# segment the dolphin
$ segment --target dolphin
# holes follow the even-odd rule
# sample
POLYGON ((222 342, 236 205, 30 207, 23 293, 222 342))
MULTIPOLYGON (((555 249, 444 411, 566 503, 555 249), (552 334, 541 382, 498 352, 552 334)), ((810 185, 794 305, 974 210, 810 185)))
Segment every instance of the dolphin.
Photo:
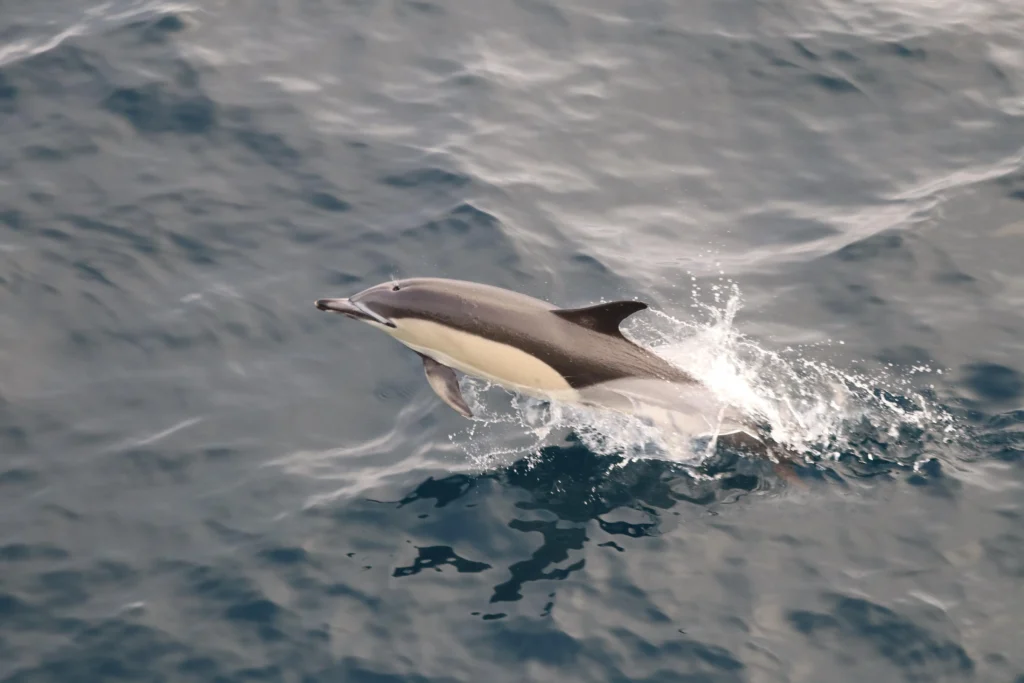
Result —
POLYGON ((455 371, 487 380, 512 391, 535 398, 612 410, 638 416, 694 437, 708 436, 746 450, 764 450, 771 442, 731 407, 722 403, 692 376, 651 351, 624 337, 620 329, 622 321, 649 306, 641 301, 621 300, 578 308, 560 308, 551 303, 499 287, 473 282, 436 278, 414 278, 380 283, 349 297, 317 299, 316 308, 364 322, 394 338, 421 356, 428 384, 445 403, 467 419, 473 414, 463 397, 455 371))

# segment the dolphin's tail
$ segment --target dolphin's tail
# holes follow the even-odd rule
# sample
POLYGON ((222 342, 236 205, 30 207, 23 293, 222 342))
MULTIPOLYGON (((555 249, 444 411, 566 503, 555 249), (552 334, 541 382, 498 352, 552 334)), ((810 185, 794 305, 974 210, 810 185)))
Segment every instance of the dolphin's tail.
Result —
POLYGON ((588 388, 582 397, 585 404, 606 408, 633 415, 659 428, 670 442, 680 435, 687 441, 709 437, 716 433, 715 442, 728 448, 772 461, 778 474, 787 480, 798 481, 791 465, 802 459, 799 453, 773 440, 736 409, 719 401, 700 384, 676 384, 639 378, 629 378, 588 388))
POLYGON ((756 436, 746 431, 739 431, 719 436, 716 442, 734 450, 747 453, 753 456, 765 458, 772 461, 774 470, 777 475, 788 482, 803 487, 807 487, 794 470, 794 464, 802 459, 798 452, 775 441, 766 435, 756 436))
POLYGON ((796 451, 777 442, 765 435, 759 435, 744 430, 721 435, 717 438, 717 442, 731 449, 748 453, 752 455, 787 461, 799 459, 799 455, 796 451))

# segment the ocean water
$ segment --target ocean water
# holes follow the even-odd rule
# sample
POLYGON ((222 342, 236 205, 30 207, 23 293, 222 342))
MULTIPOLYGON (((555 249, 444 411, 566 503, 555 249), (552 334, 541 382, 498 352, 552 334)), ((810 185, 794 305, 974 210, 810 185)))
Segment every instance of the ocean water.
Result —
POLYGON ((77 681, 638 681, 653 682, 1024 681, 1024 6, 1017 0, 590 0, 378 0, 227 2, 3 0, 0 20, 0 681, 77 681), (412 275, 462 278, 500 285, 566 306, 637 297, 652 306, 627 322, 626 333, 693 371, 717 394, 751 412, 802 455, 791 470, 708 443, 681 456, 631 420, 527 400, 467 378, 462 387, 481 417, 467 422, 430 392, 418 357, 364 325, 316 311, 313 300, 412 275))

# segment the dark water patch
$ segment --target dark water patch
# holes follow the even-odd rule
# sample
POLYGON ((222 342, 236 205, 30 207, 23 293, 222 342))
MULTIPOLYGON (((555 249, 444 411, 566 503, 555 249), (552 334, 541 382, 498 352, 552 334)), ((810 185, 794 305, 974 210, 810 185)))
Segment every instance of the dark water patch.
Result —
POLYGON ((927 494, 942 497, 952 502, 960 486, 958 482, 944 475, 942 464, 938 459, 932 458, 915 465, 913 473, 909 474, 906 479, 908 484, 923 489, 927 494))
POLYGON ((892 42, 888 43, 883 43, 879 46, 879 50, 884 53, 888 53, 907 60, 920 62, 925 61, 928 57, 927 51, 923 48, 909 45, 905 42, 892 42))
POLYGON ((844 282, 839 278, 834 282, 819 288, 823 306, 834 315, 849 315, 854 316, 870 314, 877 309, 881 309, 887 306, 886 300, 870 285, 860 282, 844 282))
POLYGON ((588 274, 597 276, 608 277, 612 276, 610 269, 593 255, 581 253, 576 253, 571 256, 570 263, 579 270, 588 274))
POLYGON ((469 176, 451 172, 440 168, 432 167, 430 168, 421 168, 385 176, 380 181, 385 184, 400 189, 412 189, 429 192, 446 191, 462 188, 470 184, 471 180, 469 176))
POLYGON ((487 634, 486 640, 488 648, 499 661, 519 666, 525 662, 534 661, 557 667, 571 666, 579 660, 585 648, 578 640, 563 632, 550 628, 533 628, 507 621, 496 625, 496 630, 487 634))
POLYGON ((101 591, 105 588, 115 586, 120 589, 130 588, 139 578, 138 572, 122 562, 104 561, 97 563, 87 570, 67 569, 44 571, 36 577, 28 592, 38 599, 39 603, 49 609, 62 609, 87 603, 95 591, 101 591))
POLYGON ((25 229, 26 225, 24 213, 16 209, 2 209, 0 212, 0 223, 2 223, 11 230, 19 232, 25 229))
POLYGON ((881 259, 896 259, 910 264, 914 263, 914 258, 903 236, 894 232, 885 232, 873 235, 842 248, 834 254, 834 258, 846 262, 860 262, 881 259))
POLYGON ((272 167, 283 170, 293 170, 299 166, 303 158, 301 153, 287 142, 282 135, 275 133, 268 133, 253 129, 241 129, 234 132, 235 138, 245 149, 253 154, 264 163, 272 167))
POLYGON ((942 435, 936 435, 908 422, 897 425, 875 424, 865 418, 857 422, 848 423, 844 429, 841 443, 833 444, 840 449, 836 460, 840 472, 847 476, 858 478, 870 478, 877 477, 892 478, 904 473, 909 476, 913 473, 919 478, 914 481, 920 485, 927 483, 935 488, 931 492, 937 493, 944 487, 958 487, 956 481, 942 476, 941 468, 925 467, 914 468, 925 463, 922 457, 932 446, 942 443, 942 435))
POLYGON ((168 14, 158 19, 129 27, 129 30, 138 32, 141 43, 163 44, 170 40, 174 35, 184 31, 187 27, 186 21, 179 15, 175 14, 168 14))
POLYGON ((95 282, 109 287, 116 288, 113 282, 108 279, 101 269, 82 261, 79 261, 72 264, 72 265, 78 273, 80 278, 88 282, 95 282))
MULTIPOLYGON (((431 262, 428 267, 435 272, 452 272, 462 279, 481 279, 475 272, 476 267, 472 254, 486 254, 488 259, 499 263, 499 267, 507 272, 519 273, 520 257, 498 218, 468 202, 463 202, 441 215, 401 232, 400 237, 403 248, 415 253, 436 253, 435 245, 440 244, 446 245, 436 262, 431 262)), ((422 273, 422 265, 416 268, 422 273)))
POLYGON ((652 642, 623 628, 610 628, 609 637, 635 655, 636 660, 643 663, 643 668, 654 672, 645 676, 628 673, 629 659, 622 656, 619 649, 610 650, 599 642, 576 638, 543 626, 545 622, 530 623, 522 619, 506 619, 495 624, 496 630, 487 633, 479 644, 504 663, 534 661, 569 671, 599 669, 604 674, 602 680, 619 681, 684 681, 718 683, 737 683, 743 680, 744 664, 726 648, 685 637, 659 642, 652 642))
POLYGON ((264 624, 270 624, 277 620, 281 610, 276 604, 265 598, 230 606, 223 612, 226 619, 233 621, 243 621, 264 624))
POLYGON ((0 634, 14 636, 22 633, 57 634, 62 637, 75 632, 82 628, 82 621, 54 611, 48 607, 29 600, 22 596, 0 591, 0 634))
POLYGON ((445 16, 447 13, 445 9, 436 3, 427 2, 420 0, 402 0, 399 6, 403 8, 407 8, 418 13, 431 16, 445 16))
POLYGON ((222 340, 214 331, 202 330, 185 334, 160 331, 119 332, 109 331, 102 335, 89 336, 82 332, 72 331, 68 340, 77 351, 88 354, 107 347, 110 342, 120 343, 150 356, 156 355, 163 351, 184 351, 205 346, 216 348, 222 344, 222 340))
POLYGON ((380 596, 375 596, 342 583, 333 583, 324 587, 323 593, 328 596, 333 597, 343 597, 353 599, 371 609, 375 610, 382 606, 384 602, 380 596))
POLYGON ((330 193, 321 191, 311 192, 308 198, 310 204, 319 209, 330 212, 336 213, 349 211, 352 207, 349 203, 342 200, 330 193))
POLYGON ((47 544, 10 543, 0 547, 0 561, 7 562, 48 561, 57 561, 69 558, 69 553, 63 549, 47 544))
POLYGON ((1008 462, 1017 461, 1024 459, 1024 411, 1011 411, 988 417, 982 413, 978 412, 975 422, 979 424, 978 443, 989 457, 1008 462))
POLYGON ((382 666, 374 666, 364 659, 346 656, 341 658, 339 662, 321 671, 315 676, 315 680, 336 681, 351 681, 355 683, 461 683, 461 679, 448 676, 427 676, 417 672, 404 672, 400 674, 391 673, 382 671, 382 666))
POLYGON ((496 217, 468 203, 463 203, 453 209, 445 216, 427 223, 415 229, 406 231, 406 235, 414 235, 424 233, 431 239, 462 238, 471 235, 479 246, 492 243, 500 234, 500 223, 496 217))
POLYGON ((1014 532, 1008 532, 984 541, 982 545, 987 556, 1000 573, 1015 580, 1024 579, 1024 556, 1020 551, 1024 546, 1024 535, 1014 532))
POLYGON ((38 235, 46 239, 59 243, 71 242, 73 239, 71 235, 65 232, 51 228, 43 228, 38 231, 38 235))
POLYGON ((419 387, 408 381, 402 382, 380 382, 374 389, 373 396, 383 402, 402 401, 406 401, 416 393, 419 387))
POLYGON ((545 0, 514 0, 515 5, 539 20, 539 26, 556 28, 560 37, 565 36, 565 32, 570 29, 571 24, 565 14, 556 3, 545 0))
POLYGON ((105 74, 108 68, 105 60, 95 52, 75 44, 71 41, 66 41, 53 49, 41 52, 25 59, 0 68, 0 75, 14 91, 16 101, 22 101, 41 96, 50 97, 59 101, 64 101, 76 94, 94 93, 94 84, 108 81, 105 74))
POLYGON ((1019 399, 1024 393, 1024 377, 1016 370, 1010 367, 990 362, 980 362, 964 366, 964 382, 977 394, 987 401, 1001 403, 1019 399))
POLYGON ((548 510, 567 522, 587 522, 619 507, 642 507, 666 510, 676 504, 669 475, 670 465, 656 461, 634 461, 624 466, 614 478, 609 476, 611 466, 616 460, 597 456, 571 436, 566 447, 546 447, 536 456, 519 461, 494 476, 503 484, 528 491, 531 500, 520 502, 519 507, 526 510, 548 510))
POLYGON ((414 560, 412 565, 395 568, 392 574, 393 577, 405 577, 418 574, 422 571, 429 569, 441 572, 443 566, 451 566, 459 573, 477 573, 485 571, 491 568, 490 564, 469 560, 458 556, 453 549, 447 546, 417 547, 418 556, 414 560))
POLYGON ((76 149, 59 149, 55 147, 44 145, 32 145, 26 146, 23 150, 24 157, 28 160, 53 163, 66 161, 74 155, 94 153, 100 149, 94 144, 88 144, 76 149))
POLYGON ((179 568, 185 572, 182 578, 190 591, 200 597, 213 603, 228 603, 251 604, 261 599, 259 592, 252 587, 248 579, 242 578, 224 569, 206 566, 190 566, 186 565, 179 568))
POLYGON ((15 487, 20 488, 40 481, 40 476, 38 472, 28 468, 16 467, 0 472, 0 487, 15 487))
POLYGON ((978 279, 961 271, 953 270, 947 270, 933 275, 933 281, 938 284, 948 286, 959 287, 976 283, 978 279))
POLYGON ((222 680, 223 677, 219 676, 220 666, 214 658, 207 656, 194 656, 186 658, 178 664, 176 669, 179 674, 186 677, 194 677, 204 680, 222 680))
POLYGON ((292 611, 272 600, 258 589, 245 573, 236 568, 200 566, 180 568, 175 574, 184 582, 190 611, 205 618, 217 617, 242 630, 240 635, 244 638, 253 636, 265 644, 284 643, 294 638, 299 625, 292 611))
MULTIPOLYGON (((19 89, 10 80, 0 68, 0 114, 13 114, 16 110, 19 89)), ((0 130, 3 130, 3 122, 0 120, 0 130)))
POLYGON ((216 256, 216 251, 203 241, 186 235, 169 232, 167 236, 169 240, 180 252, 188 261, 200 265, 212 265, 217 262, 216 256))
POLYGON ((310 560, 308 554, 303 548, 277 548, 261 551, 260 556, 265 560, 273 564, 287 566, 305 564, 310 560))
MULTIPOLYGON (((179 209, 191 217, 215 217, 225 213, 245 212, 248 207, 244 202, 232 201, 221 196, 215 190, 199 189, 167 189, 157 188, 135 202, 112 207, 108 214, 125 223, 135 225, 159 220, 157 215, 163 213, 172 213, 179 209)), ((215 238, 220 242, 240 247, 251 247, 254 242, 244 239, 224 239, 231 237, 222 231, 214 232, 214 225, 202 224, 200 228, 204 236, 215 238)))
POLYGON ((457 474, 438 479, 430 477, 401 499, 399 507, 411 504, 421 500, 434 500, 434 508, 442 508, 466 495, 473 487, 476 480, 471 476, 457 474))
POLYGON ((989 457, 1008 462, 1016 462, 1024 460, 1024 430, 1020 431, 987 433, 979 436, 979 445, 984 447, 989 457))
POLYGON ((169 11, 169 8, 158 8, 156 12, 147 12, 141 19, 136 15, 103 32, 102 37, 109 43, 113 43, 126 52, 149 56, 175 54, 161 49, 165 45, 173 42, 175 37, 188 29, 190 22, 186 13, 169 11))
POLYGON ((160 681, 167 680, 164 671, 173 668, 178 661, 189 658, 190 648, 158 629, 117 619, 108 619, 87 627, 78 632, 71 643, 44 655, 40 663, 21 669, 6 680, 23 682, 48 681, 94 681, 119 680, 160 681))
POLYGON ((967 679, 974 673, 975 664, 963 647, 954 641, 943 638, 895 611, 863 599, 840 596, 830 596, 831 610, 823 613, 798 610, 788 612, 787 618, 794 630, 806 637, 812 645, 826 649, 838 656, 842 654, 854 654, 848 648, 858 645, 889 661, 899 669, 906 680, 915 682, 942 680, 967 679))
POLYGON ((149 84, 136 88, 121 88, 114 91, 103 103, 105 109, 124 118, 139 132, 143 134, 177 133, 182 134, 205 135, 216 125, 216 104, 204 95, 175 93, 162 84, 149 84))
POLYGON ((67 215, 62 218, 72 225, 76 230, 87 234, 91 233, 97 236, 113 238, 113 244, 126 246, 138 254, 151 255, 158 252, 156 241, 140 231, 135 224, 127 225, 120 225, 82 215, 67 215))
MULTIPOLYGON (((793 59, 784 45, 779 50, 769 44, 757 43, 753 43, 748 47, 757 55, 759 62, 785 70, 799 68, 799 62, 793 59)), ((798 54, 802 55, 807 51, 805 50, 797 50, 798 54)))
POLYGON ((224 543, 232 545, 239 544, 253 543, 257 541, 258 537, 251 533, 232 527, 225 523, 216 519, 211 519, 204 522, 204 526, 219 537, 224 543))
POLYGON ((685 664, 679 668, 694 671, 689 674, 683 674, 683 680, 741 680, 732 676, 746 668, 742 661, 734 654, 724 647, 687 638, 668 641, 655 645, 649 642, 641 641, 636 635, 620 630, 619 634, 628 640, 634 641, 634 647, 653 658, 664 659, 675 659, 685 664))
POLYGON ((6 621, 10 621, 13 617, 27 613, 30 609, 21 599, 13 595, 0 593, 0 616, 6 621))
MULTIPOLYGON (((569 434, 565 445, 544 447, 540 452, 484 477, 496 480, 505 486, 528 491, 530 498, 516 504, 520 509, 549 511, 565 522, 581 523, 596 521, 610 532, 631 535, 658 535, 658 518, 681 502, 703 507, 719 502, 735 500, 735 492, 768 491, 778 485, 779 471, 770 461, 720 444, 712 456, 702 461, 695 473, 685 466, 658 459, 639 459, 626 462, 615 456, 599 456, 584 446, 574 434, 569 434), (652 521, 642 523, 607 522, 602 517, 619 508, 638 511, 652 521)), ((811 471, 792 465, 812 477, 811 471)))
MULTIPOLYGON (((656 530, 658 526, 654 523, 630 523, 622 521, 608 522, 598 517, 597 522, 601 530, 610 535, 621 535, 633 538, 639 538, 652 535, 656 530)), ((598 545, 601 546, 610 545, 621 551, 622 549, 613 542, 598 545)))
POLYGON ((828 91, 835 93, 848 93, 861 92, 860 88, 849 79, 838 75, 822 74, 815 74, 808 77, 810 82, 828 91))
POLYGON ((759 487, 760 480, 757 476, 739 474, 723 478, 721 483, 722 489, 727 491, 732 490, 752 491, 759 487))
POLYGON ((113 470, 112 475, 119 472, 136 486, 155 486, 187 483, 190 479, 188 471, 201 461, 199 457, 195 454, 143 448, 130 448, 117 453, 114 461, 106 465, 113 470))
POLYGON ((1024 170, 1018 169, 1014 170, 999 177, 994 182, 1004 190, 1008 198, 1019 201, 1024 201, 1024 170))
POLYGON ((508 526, 516 531, 541 533, 543 539, 541 547, 536 550, 529 559, 512 564, 508 570, 512 577, 505 582, 494 587, 493 593, 490 599, 490 603, 516 601, 522 599, 522 589, 525 584, 530 582, 563 580, 585 567, 585 560, 581 559, 567 566, 550 568, 569 559, 571 550, 582 550, 584 543, 588 540, 584 528, 560 528, 556 522, 549 522, 512 520, 508 526))
POLYGON ((802 58, 812 61, 819 61, 821 58, 815 51, 804 42, 799 40, 792 40, 790 44, 793 50, 802 58))

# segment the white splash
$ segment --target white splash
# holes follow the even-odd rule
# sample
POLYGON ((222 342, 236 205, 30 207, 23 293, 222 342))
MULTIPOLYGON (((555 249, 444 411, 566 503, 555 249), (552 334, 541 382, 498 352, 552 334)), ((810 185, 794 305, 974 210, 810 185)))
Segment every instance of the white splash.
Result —
MULTIPOLYGON (((695 286, 693 299, 695 314, 685 321, 653 310, 632 320, 625 334, 696 376, 716 399, 748 415, 771 432, 772 439, 815 464, 849 453, 862 462, 877 460, 915 469, 954 440, 961 447, 968 433, 939 403, 914 388, 919 375, 942 372, 922 365, 872 374, 839 368, 821 359, 820 346, 772 350, 740 333, 733 322, 743 302, 737 287, 724 278, 710 289, 712 304, 701 303, 702 293, 695 286)), ((424 433, 421 420, 433 411, 448 411, 427 388, 400 410, 388 432, 365 440, 324 449, 289 452, 265 464, 328 484, 328 490, 311 496, 306 504, 314 506, 376 490, 386 490, 408 479, 409 473, 442 470, 468 473, 493 471, 525 459, 532 465, 546 446, 564 446, 570 434, 592 453, 608 457, 609 471, 637 460, 670 460, 690 469, 694 479, 709 478, 697 469, 715 450, 715 439, 696 441, 682 435, 666 433, 632 416, 527 398, 481 380, 463 377, 460 385, 475 418, 443 442, 445 430, 424 433)))
MULTIPOLYGON (((837 457, 842 452, 856 452, 869 459, 880 456, 860 442, 885 443, 887 459, 901 459, 901 443, 909 449, 911 459, 921 454, 920 438, 908 447, 902 442, 907 433, 937 435, 949 442, 958 430, 951 415, 913 387, 915 375, 940 371, 924 366, 902 368, 898 378, 881 373, 874 375, 833 367, 796 347, 773 352, 741 334, 733 323, 743 301, 735 284, 723 279, 711 292, 714 304, 699 303, 699 291, 694 292, 695 306, 702 319, 684 321, 654 310, 625 329, 628 336, 695 376, 717 400, 733 408, 770 430, 772 439, 811 461, 837 457)), ((571 431, 594 453, 621 456, 627 461, 639 458, 665 458, 687 464, 698 464, 714 452, 715 441, 700 444, 668 434, 631 416, 521 398, 482 381, 467 378, 463 382, 465 396, 478 417, 474 425, 451 438, 481 468, 488 469, 562 442, 571 431)))

